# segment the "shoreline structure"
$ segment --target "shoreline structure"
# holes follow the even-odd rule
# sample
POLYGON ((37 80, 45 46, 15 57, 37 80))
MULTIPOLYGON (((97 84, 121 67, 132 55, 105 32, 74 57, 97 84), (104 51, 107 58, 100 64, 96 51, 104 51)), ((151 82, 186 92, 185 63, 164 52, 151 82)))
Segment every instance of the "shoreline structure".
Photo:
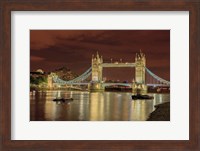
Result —
POLYGON ((147 120, 148 121, 170 121, 170 102, 166 102, 164 103, 155 105, 155 109, 156 108, 152 113, 151 112, 147 120))

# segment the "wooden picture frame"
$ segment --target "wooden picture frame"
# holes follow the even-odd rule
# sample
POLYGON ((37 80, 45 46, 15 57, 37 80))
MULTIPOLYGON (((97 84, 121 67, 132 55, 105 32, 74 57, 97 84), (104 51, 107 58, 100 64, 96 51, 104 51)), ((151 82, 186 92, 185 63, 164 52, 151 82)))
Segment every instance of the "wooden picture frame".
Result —
POLYGON ((143 0, 145 1, 131 0, 126 1, 118 0, 113 1, 111 0, 107 1, 93 0, 95 1, 88 0, 84 1, 78 0, 25 0, 1 0, 0 5, 0 33, 1 37, 0 44, 1 51, 0 52, 0 63, 1 66, 0 77, 1 86, 0 93, 0 150, 4 151, 13 150, 25 151, 36 150, 48 151, 59 150, 108 150, 161 150, 181 150, 194 151, 200 150, 200 76, 200 4, 200 0, 176 0, 172 1, 152 0, 143 0), (121 141, 117 140, 107 141, 87 140, 69 141, 65 140, 45 141, 31 141, 27 140, 19 141, 11 140, 11 12, 13 11, 189 11, 189 50, 190 48, 189 55, 189 99, 190 97, 189 106, 189 140, 169 140, 165 141, 159 140, 143 141, 135 140, 121 141))

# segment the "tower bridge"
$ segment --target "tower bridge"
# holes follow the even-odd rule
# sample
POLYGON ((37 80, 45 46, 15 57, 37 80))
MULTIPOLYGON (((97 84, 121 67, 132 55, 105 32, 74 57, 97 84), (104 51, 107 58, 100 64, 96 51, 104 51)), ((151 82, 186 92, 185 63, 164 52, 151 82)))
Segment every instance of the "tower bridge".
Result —
POLYGON ((101 58, 97 52, 96 56, 92 55, 91 67, 78 77, 72 80, 66 81, 63 80, 59 78, 56 74, 52 73, 52 74, 48 76, 48 85, 50 89, 54 85, 52 84, 69 85, 87 85, 89 91, 104 91, 105 87, 107 86, 116 85, 127 86, 132 88, 132 92, 135 93, 145 94, 147 91, 147 86, 170 86, 170 82, 161 78, 149 70, 146 66, 146 59, 145 54, 140 51, 139 53, 136 53, 135 57, 135 61, 131 63, 126 62, 126 63, 121 62, 105 63, 104 64, 102 55, 101 58), (130 83, 105 83, 102 78, 103 68, 108 68, 111 67, 115 67, 122 68, 126 67, 135 68, 135 80, 130 83), (90 82, 85 82, 85 81, 91 74, 91 78, 90 82))

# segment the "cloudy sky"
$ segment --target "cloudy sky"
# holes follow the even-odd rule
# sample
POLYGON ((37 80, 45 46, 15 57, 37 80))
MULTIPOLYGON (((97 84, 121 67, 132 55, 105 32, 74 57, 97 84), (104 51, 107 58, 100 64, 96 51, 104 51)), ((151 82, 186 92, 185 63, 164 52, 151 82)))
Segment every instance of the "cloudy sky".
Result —
MULTIPOLYGON (((134 62, 135 58, 135 53, 141 49, 144 54, 145 52, 147 63, 147 67, 153 72, 164 79, 169 80, 170 78, 170 30, 30 30, 30 61, 31 71, 35 71, 37 69, 42 69, 47 72, 65 66, 69 68, 78 74, 80 74, 87 70, 91 65, 91 60, 92 54, 96 54, 97 50, 102 57, 103 55, 104 62, 110 62, 111 57, 113 61, 119 61, 121 58, 123 62, 134 62)), ((103 77, 107 77, 107 79, 122 80, 120 81, 126 80, 131 81, 134 77, 134 68, 106 68, 103 72, 103 77)))

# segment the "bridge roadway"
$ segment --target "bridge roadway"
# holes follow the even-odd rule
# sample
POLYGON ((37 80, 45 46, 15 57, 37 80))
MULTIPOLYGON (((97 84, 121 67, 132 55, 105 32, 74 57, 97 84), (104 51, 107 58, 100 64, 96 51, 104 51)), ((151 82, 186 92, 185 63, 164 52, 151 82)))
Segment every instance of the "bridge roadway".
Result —
MULTIPOLYGON (((104 86, 109 86, 116 85, 123 86, 127 86, 131 87, 132 85, 132 83, 103 83, 104 86)), ((147 86, 155 86, 153 87, 160 86, 167 86, 164 84, 147 84, 147 86)), ((87 85, 90 83, 72 83, 70 84, 66 84, 69 85, 87 85)))
POLYGON ((135 67, 135 63, 124 63, 118 62, 120 63, 117 62, 115 63, 103 63, 99 66, 106 67, 135 67))

